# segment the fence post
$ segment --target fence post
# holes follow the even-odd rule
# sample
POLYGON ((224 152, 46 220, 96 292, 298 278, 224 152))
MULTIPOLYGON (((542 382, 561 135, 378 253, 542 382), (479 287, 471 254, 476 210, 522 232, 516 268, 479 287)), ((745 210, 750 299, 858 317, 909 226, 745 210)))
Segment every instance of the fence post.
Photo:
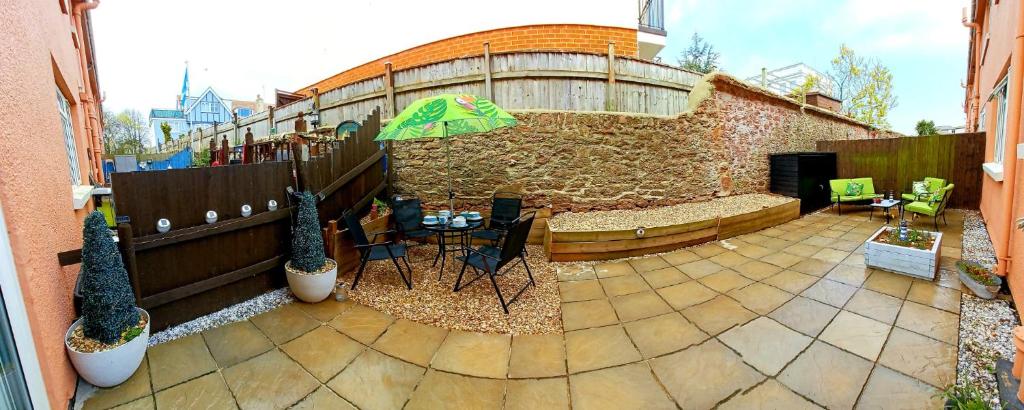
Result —
POLYGON ((229 165, 229 145, 226 134, 222 136, 221 149, 219 154, 220 158, 221 165, 229 165))
POLYGON ((338 231, 337 227, 338 225, 336 220, 328 220, 327 227, 323 228, 326 237, 324 242, 325 246, 325 252, 330 259, 335 259, 336 236, 338 231))
POLYGON ((391 119, 396 115, 395 96, 392 71, 392 64, 386 61, 385 66, 384 80, 385 90, 385 117, 391 119))
POLYGON ((140 281, 137 270, 135 254, 134 239, 130 223, 122 223, 117 225, 118 241, 118 246, 135 295, 136 304, 142 307, 142 297, 140 281))
POLYGON ((253 152, 254 136, 251 131, 251 127, 247 127, 246 132, 244 137, 243 156, 243 163, 246 164, 253 163, 253 152))
POLYGON ((483 64, 483 69, 485 77, 485 97, 495 103, 494 98, 492 82, 491 61, 489 46, 489 42, 483 42, 484 51, 483 64))
POLYGON ((615 75, 615 42, 609 42, 608 47, 608 80, 606 88, 606 111, 617 111, 618 107, 617 102, 617 91, 615 75))

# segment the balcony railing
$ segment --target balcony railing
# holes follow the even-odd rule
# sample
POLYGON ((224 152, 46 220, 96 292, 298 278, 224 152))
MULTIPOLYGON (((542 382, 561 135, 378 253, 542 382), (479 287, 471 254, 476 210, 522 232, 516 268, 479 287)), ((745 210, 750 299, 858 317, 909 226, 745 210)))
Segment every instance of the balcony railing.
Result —
POLYGON ((638 0, 639 10, 639 27, 641 30, 665 33, 664 20, 664 0, 638 0))

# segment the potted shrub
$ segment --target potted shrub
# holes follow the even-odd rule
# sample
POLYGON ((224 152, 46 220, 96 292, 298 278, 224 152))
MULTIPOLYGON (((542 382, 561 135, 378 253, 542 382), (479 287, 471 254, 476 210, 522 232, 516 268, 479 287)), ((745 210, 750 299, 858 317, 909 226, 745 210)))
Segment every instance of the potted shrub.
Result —
POLYGON ((150 331, 150 318, 147 312, 135 305, 135 298, 122 260, 101 212, 95 210, 86 218, 83 235, 81 282, 82 304, 82 316, 71 325, 65 336, 65 346, 72 363, 81 377, 95 386, 108 387, 120 384, 132 376, 143 360, 147 348, 150 331))
POLYGON ((1001 278, 991 273, 991 271, 980 264, 972 261, 958 261, 956 265, 958 269, 960 281, 973 291, 979 297, 985 299, 993 299, 998 292, 1002 284, 1001 278))
POLYGON ((291 259, 285 265, 287 280, 292 291, 298 299, 311 303, 319 302, 327 298, 334 288, 337 277, 337 262, 324 256, 324 244, 319 225, 314 196, 308 192, 299 194, 298 215, 296 225, 293 230, 291 253, 291 259))

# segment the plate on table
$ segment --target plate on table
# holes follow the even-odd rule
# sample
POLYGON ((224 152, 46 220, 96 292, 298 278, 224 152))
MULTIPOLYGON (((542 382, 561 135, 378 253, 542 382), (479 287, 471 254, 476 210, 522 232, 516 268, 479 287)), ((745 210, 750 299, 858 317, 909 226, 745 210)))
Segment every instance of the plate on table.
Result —
POLYGON ((431 226, 436 225, 440 222, 436 220, 432 221, 423 220, 422 223, 424 225, 431 226))
POLYGON ((478 221, 482 221, 484 217, 480 216, 475 217, 469 216, 467 216, 466 219, 468 221, 474 221, 472 222, 478 221))

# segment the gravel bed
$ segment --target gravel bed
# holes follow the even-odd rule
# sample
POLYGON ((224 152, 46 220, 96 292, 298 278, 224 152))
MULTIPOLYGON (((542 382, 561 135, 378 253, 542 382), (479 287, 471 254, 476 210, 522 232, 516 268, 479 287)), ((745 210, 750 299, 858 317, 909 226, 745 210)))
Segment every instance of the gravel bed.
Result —
MULTIPOLYGON (((356 290, 350 292, 350 297, 356 302, 396 317, 443 328, 490 333, 523 334, 562 333, 559 293, 554 264, 547 262, 542 246, 528 246, 528 261, 536 286, 529 289, 509 307, 510 315, 502 310, 490 281, 484 276, 458 292, 451 291, 462 264, 453 257, 447 261, 442 279, 438 281, 439 267, 431 266, 436 252, 436 244, 410 247, 409 254, 413 272, 413 290, 407 290, 390 261, 371 262, 364 273, 356 290)), ((496 279, 507 301, 528 279, 522 264, 518 263, 496 279)), ((349 272, 340 278, 346 283, 351 283, 355 276, 349 272)), ((467 269, 463 282, 472 277, 472 269, 467 269)))
POLYGON ((561 213, 549 219, 548 223, 552 231, 562 231, 629 230, 639 227, 653 227, 674 225, 747 213, 793 201, 794 199, 775 195, 761 194, 746 194, 712 199, 708 201, 686 203, 672 206, 632 210, 617 210, 576 213, 571 212, 561 213))
POLYGON ((221 310, 163 330, 151 335, 148 346, 153 346, 231 323, 245 320, 283 305, 290 303, 294 300, 289 288, 285 287, 261 295, 247 301, 230 306, 221 310))
MULTIPOLYGON (((1012 330, 1021 323, 1012 301, 998 299, 988 300, 975 297, 967 291, 962 295, 961 308, 957 373, 957 383, 961 385, 971 384, 977 387, 991 404, 992 408, 1000 408, 995 373, 995 361, 1000 358, 1012 361, 1015 353, 1012 337, 1012 330)), ((962 251, 962 259, 975 261, 991 267, 995 264, 996 260, 990 239, 978 211, 965 211, 962 251)))

